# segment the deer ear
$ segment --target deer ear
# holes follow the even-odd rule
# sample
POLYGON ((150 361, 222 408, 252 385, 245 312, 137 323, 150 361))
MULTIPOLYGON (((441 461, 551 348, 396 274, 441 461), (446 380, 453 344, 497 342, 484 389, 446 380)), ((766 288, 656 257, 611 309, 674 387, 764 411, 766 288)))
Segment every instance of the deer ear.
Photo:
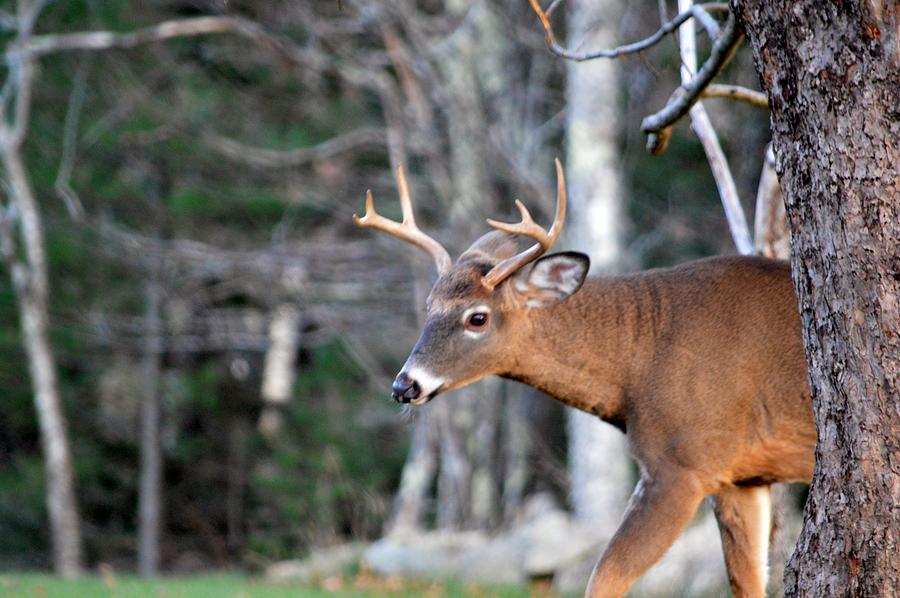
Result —
POLYGON ((589 269, 590 261, 587 255, 576 252, 563 252, 542 257, 534 262, 531 266, 517 273, 513 281, 513 291, 525 300, 528 307, 541 307, 553 304, 563 300, 575 293, 582 285, 589 269))

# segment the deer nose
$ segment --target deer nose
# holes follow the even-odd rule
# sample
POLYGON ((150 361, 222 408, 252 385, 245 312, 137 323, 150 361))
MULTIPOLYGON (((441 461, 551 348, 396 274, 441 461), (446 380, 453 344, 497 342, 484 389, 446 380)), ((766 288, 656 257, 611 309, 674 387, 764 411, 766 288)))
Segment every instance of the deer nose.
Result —
POLYGON ((392 398, 396 401, 403 403, 407 403, 418 398, 421 392, 421 388, 417 382, 409 377, 405 372, 401 372, 396 378, 392 386, 392 398))

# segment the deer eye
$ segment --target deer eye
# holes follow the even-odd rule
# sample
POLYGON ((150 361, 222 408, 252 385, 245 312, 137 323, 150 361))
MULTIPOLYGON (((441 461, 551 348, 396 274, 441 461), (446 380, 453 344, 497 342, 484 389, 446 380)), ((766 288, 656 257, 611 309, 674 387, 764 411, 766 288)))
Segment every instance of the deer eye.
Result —
POLYGON ((488 313, 484 312, 475 312, 468 316, 465 322, 465 329, 475 332, 480 332, 486 329, 489 319, 488 313))

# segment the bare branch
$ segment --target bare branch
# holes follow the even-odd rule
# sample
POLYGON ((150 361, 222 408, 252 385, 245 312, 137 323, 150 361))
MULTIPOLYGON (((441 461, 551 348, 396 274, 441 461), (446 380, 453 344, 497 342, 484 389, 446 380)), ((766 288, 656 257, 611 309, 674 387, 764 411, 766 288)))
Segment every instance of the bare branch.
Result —
POLYGON ((735 85, 723 84, 710 84, 701 93, 702 97, 733 99, 733 100, 745 102, 758 107, 768 108, 768 100, 765 93, 735 85))
POLYGON ((786 216, 781 190, 775 169, 775 159, 771 142, 766 149, 764 162, 760 177, 757 195, 754 230, 755 236, 755 245, 758 252, 768 257, 783 259, 789 259, 790 249, 790 232, 786 216))
POLYGON ((732 237, 739 253, 743 255, 749 255, 754 253, 754 248, 748 225, 732 174, 727 160, 716 135, 715 130, 703 105, 698 102, 690 110, 692 128, 700 139, 706 153, 709 164, 714 177, 732 237))
POLYGON ((228 159, 261 168, 281 168, 297 166, 324 159, 367 145, 385 145, 387 135, 385 129, 374 127, 363 127, 335 137, 317 145, 289 150, 276 150, 249 146, 233 139, 212 133, 203 133, 202 140, 211 149, 228 159))
POLYGON ((705 89, 729 61, 742 37, 733 15, 729 15, 723 32, 713 45, 709 57, 693 78, 682 86, 684 93, 676 95, 663 109, 654 114, 648 116, 642 121, 641 130, 648 134, 648 150, 654 152, 658 145, 656 137, 659 132, 673 124, 685 115, 699 99, 705 89))
POLYGON ((84 216, 84 208, 77 194, 70 183, 75 161, 78 142, 78 123, 86 94, 87 62, 82 62, 79 66, 68 102, 64 123, 62 146, 62 155, 55 183, 55 190, 65 205, 72 219, 78 221, 84 216))
POLYGON ((720 5, 707 5, 699 4, 691 6, 691 14, 704 28, 711 41, 715 41, 719 36, 720 30, 718 22, 709 14, 707 8, 711 6, 713 9, 728 10, 727 6, 723 7, 720 5))
MULTIPOLYGON (((753 254, 754 248, 747 222, 727 159, 722 149, 712 123, 702 103, 697 100, 689 109, 692 127, 702 144, 719 192, 720 197, 732 237, 739 252, 744 255, 753 254)), ((696 69, 696 44, 693 23, 689 23, 680 30, 680 52, 682 60, 681 77, 686 88, 698 78, 691 76, 696 69)), ((683 11, 689 9, 692 0, 679 0, 679 9, 683 11)), ((733 17, 729 17, 729 25, 734 25, 733 17)))
POLYGON ((262 43, 277 50, 285 57, 294 61, 298 60, 296 49, 288 45, 255 22, 247 19, 230 16, 210 16, 166 21, 153 26, 126 33, 118 33, 107 31, 98 31, 64 34, 45 34, 31 37, 22 48, 23 52, 33 57, 38 58, 48 54, 65 51, 80 50, 94 51, 112 49, 126 49, 177 37, 231 33, 262 43))
POLYGON ((529 0, 531 7, 540 20, 545 31, 545 42, 552 53, 563 58, 578 62, 601 58, 616 58, 626 55, 641 52, 659 43, 665 36, 674 32, 690 18, 696 18, 710 34, 711 38, 715 38, 718 31, 718 25, 710 16, 708 11, 727 11, 729 6, 725 3, 711 3, 695 6, 690 10, 683 12, 670 21, 663 24, 654 34, 640 41, 608 49, 604 49, 585 53, 576 53, 564 48, 558 43, 549 18, 550 12, 558 6, 555 1, 546 12, 540 7, 539 0, 529 0))

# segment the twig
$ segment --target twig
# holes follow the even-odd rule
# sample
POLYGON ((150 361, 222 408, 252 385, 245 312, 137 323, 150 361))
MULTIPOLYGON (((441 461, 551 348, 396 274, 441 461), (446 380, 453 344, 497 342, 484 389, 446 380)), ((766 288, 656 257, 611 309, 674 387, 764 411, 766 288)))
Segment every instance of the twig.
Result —
POLYGON ((729 165, 716 135, 715 130, 703 105, 698 102, 690 109, 691 124, 693 129, 702 143, 715 180, 732 237, 739 253, 743 255, 749 255, 754 253, 754 247, 747 222, 729 165))
POLYGON ((719 27, 707 12, 711 10, 722 11, 728 10, 728 5, 724 3, 711 3, 694 6, 690 10, 682 12, 673 19, 663 24, 654 34, 640 41, 608 49, 603 49, 585 53, 577 53, 564 48, 558 43, 549 18, 550 9, 557 7, 555 1, 546 12, 540 7, 539 0, 529 0, 531 7, 540 20, 545 31, 545 42, 552 53, 563 58, 577 62, 590 60, 598 58, 617 58, 622 56, 641 52, 659 43, 665 36, 674 32, 689 19, 693 17, 700 21, 710 34, 711 38, 715 37, 719 27))
POLYGON ((202 141, 210 148, 228 159, 261 168, 280 168, 297 166, 330 157, 364 145, 382 145, 386 143, 386 132, 383 128, 363 127, 335 137, 317 145, 289 150, 276 150, 249 146, 235 140, 212 133, 202 134, 202 141))
MULTIPOLYGON (((720 197, 732 237, 739 253, 746 255, 754 253, 754 248, 747 222, 730 168, 711 121, 702 103, 696 100, 689 108, 692 127, 702 144, 719 192, 720 197)), ((682 62, 681 76, 685 89, 696 81, 700 75, 692 78, 691 73, 696 70, 696 47, 694 29, 691 22, 679 31, 680 43, 680 51, 682 62)), ((679 10, 685 10, 690 7, 691 0, 679 0, 679 10)), ((734 27, 734 20, 732 15, 727 24, 734 27)))
POLYGON ((553 0, 546 10, 545 12, 548 17, 553 15, 553 13, 558 7, 562 2, 564 0, 553 0))
POLYGON ((659 132, 673 124, 687 113, 690 109, 699 99, 703 91, 728 62, 741 39, 742 35, 736 25, 736 21, 733 15, 729 15, 723 32, 713 45, 709 57, 693 78, 682 86, 684 93, 677 95, 661 110, 654 114, 645 117, 641 124, 641 130, 650 135, 648 142, 648 149, 652 151, 656 146, 653 139, 659 132))
POLYGON ((758 107, 768 108, 768 100, 765 93, 735 85, 723 84, 710 84, 701 93, 702 97, 733 99, 733 100, 745 102, 758 107))
POLYGON ((55 183, 55 190, 65 205, 72 220, 80 221, 84 215, 84 208, 76 192, 71 186, 71 176, 73 171, 78 143, 78 124, 86 93, 86 84, 88 64, 85 60, 78 67, 69 99, 64 122, 62 146, 62 155, 55 183))
POLYGON ((131 32, 121 33, 106 31, 97 31, 63 34, 49 34, 33 36, 22 46, 21 51, 32 57, 38 58, 48 54, 65 51, 78 50, 92 51, 112 49, 125 49, 177 37, 231 33, 261 42, 277 50, 284 56, 294 61, 299 60, 296 51, 274 36, 257 23, 248 19, 229 16, 209 16, 166 21, 161 23, 131 32))
POLYGON ((788 260, 790 251, 790 233, 786 218, 784 205, 780 187, 775 169, 775 159, 771 143, 766 148, 765 157, 760 177, 757 195, 754 228, 756 250, 764 256, 788 260))

